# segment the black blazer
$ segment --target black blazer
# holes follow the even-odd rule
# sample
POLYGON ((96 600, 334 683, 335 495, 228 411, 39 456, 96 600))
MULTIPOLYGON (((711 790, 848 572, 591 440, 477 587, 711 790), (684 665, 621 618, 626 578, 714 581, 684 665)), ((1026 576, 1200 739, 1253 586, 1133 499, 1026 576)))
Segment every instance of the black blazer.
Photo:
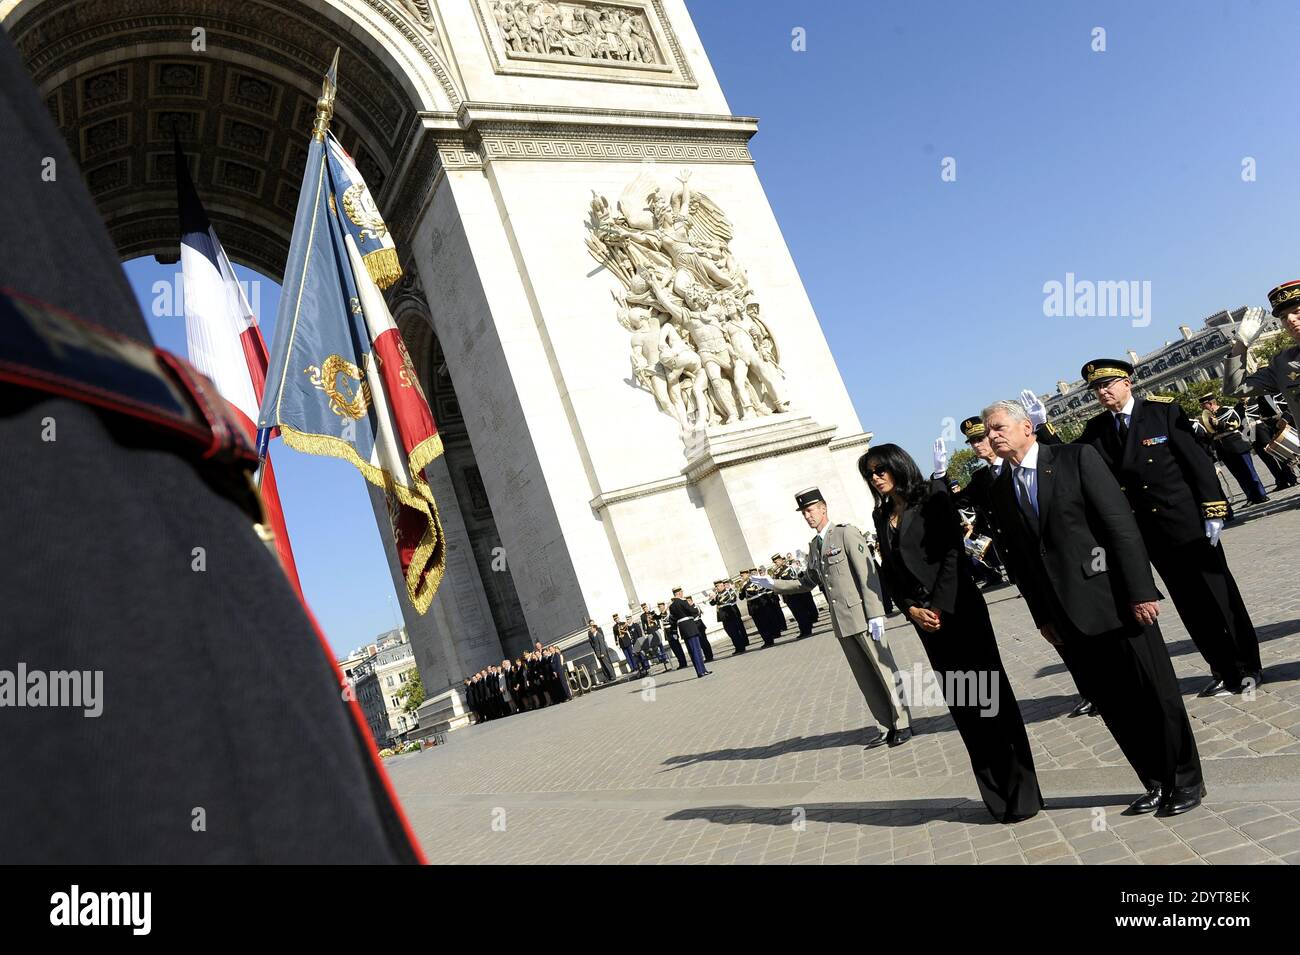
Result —
POLYGON ((1139 629, 1132 613, 1131 603, 1161 599, 1154 583, 1143 540, 1124 493, 1098 453, 1090 445, 1039 446, 1037 465, 1039 530, 1036 535, 1020 509, 1013 484, 1013 469, 1008 461, 990 495, 1001 532, 999 540, 1004 560, 1010 565, 1037 626, 1069 624, 1086 635, 1139 629))
POLYGON ((882 558, 882 572, 888 593, 904 611, 914 606, 950 613, 955 612, 963 546, 958 516, 951 494, 941 482, 933 482, 930 495, 919 509, 911 506, 903 513, 898 531, 898 547, 894 548, 885 508, 878 508, 873 515, 882 558), (923 592, 919 597, 906 583, 904 575, 900 574, 900 563, 919 584, 923 592))
POLYGON ((1176 402, 1135 398, 1127 441, 1121 446, 1113 415, 1106 410, 1089 420, 1077 443, 1092 445, 1113 473, 1127 497, 1145 538, 1154 547, 1160 544, 1184 544, 1203 539, 1205 518, 1226 518, 1227 503, 1212 463, 1198 445, 1189 419, 1176 402))

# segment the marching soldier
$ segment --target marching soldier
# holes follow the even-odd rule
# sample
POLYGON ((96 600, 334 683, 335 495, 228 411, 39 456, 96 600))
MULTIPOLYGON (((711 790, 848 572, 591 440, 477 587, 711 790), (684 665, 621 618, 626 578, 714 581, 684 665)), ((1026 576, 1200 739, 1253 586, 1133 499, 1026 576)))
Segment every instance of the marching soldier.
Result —
POLYGON ((1205 394, 1200 400, 1202 411, 1199 421, 1212 439, 1217 455, 1237 481, 1247 498, 1247 504, 1267 503, 1269 499, 1254 467, 1250 444, 1242 433, 1242 420, 1234 408, 1221 406, 1214 394, 1205 394))
POLYGON ((709 599, 709 603, 715 607, 718 619, 733 644, 735 653, 740 654, 745 652, 749 644, 749 638, 738 605, 739 595, 728 578, 714 581, 715 592, 709 599))
MULTIPOLYGON (((812 629, 819 617, 819 612, 814 599, 810 593, 803 592, 784 595, 783 599, 799 627, 799 634, 797 640, 811 635, 812 629)), ((774 568, 772 575, 773 580, 798 580, 799 573, 783 554, 777 553, 772 555, 774 568)))
POLYGON ((1199 692, 1200 697, 1225 696, 1259 682, 1260 661, 1257 636, 1219 540, 1228 508, 1212 465, 1197 447, 1189 419, 1174 398, 1162 396, 1136 397, 1131 389, 1132 364, 1118 359, 1099 358, 1084 365, 1080 373, 1104 410, 1088 421, 1077 443, 1092 445, 1117 480, 1130 503, 1148 553, 1196 647, 1211 668, 1212 680, 1199 692))
POLYGON ((830 523, 825 500, 818 488, 810 488, 796 494, 796 504, 811 529, 816 532, 809 546, 809 568, 795 581, 754 578, 754 585, 769 587, 779 594, 807 592, 820 585, 826 595, 836 636, 874 719, 888 731, 867 744, 898 746, 911 739, 909 714, 898 693, 893 656, 885 634, 885 619, 878 574, 868 551, 866 538, 856 526, 830 523))

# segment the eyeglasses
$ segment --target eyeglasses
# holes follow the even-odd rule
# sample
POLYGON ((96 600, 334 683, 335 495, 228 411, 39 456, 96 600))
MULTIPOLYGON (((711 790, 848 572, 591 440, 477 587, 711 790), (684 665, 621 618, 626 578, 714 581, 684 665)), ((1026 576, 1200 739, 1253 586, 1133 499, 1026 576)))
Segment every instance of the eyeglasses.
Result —
POLYGON ((875 467, 869 467, 868 470, 869 474, 873 476, 882 476, 890 472, 887 466, 877 466, 875 467))

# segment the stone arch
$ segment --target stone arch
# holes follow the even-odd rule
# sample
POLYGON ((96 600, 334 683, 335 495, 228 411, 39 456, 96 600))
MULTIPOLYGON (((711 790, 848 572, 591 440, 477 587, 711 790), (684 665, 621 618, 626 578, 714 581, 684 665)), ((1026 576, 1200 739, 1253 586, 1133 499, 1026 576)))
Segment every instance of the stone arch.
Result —
POLYGON ((448 61, 435 11, 418 0, 163 0, 0 0, 0 19, 27 64, 84 177, 122 260, 150 254, 169 262, 176 256, 177 232, 172 138, 175 133, 215 226, 233 260, 278 280, 285 262, 319 81, 337 46, 340 50, 340 91, 333 128, 367 178, 381 207, 401 188, 423 130, 422 115, 454 111, 464 99, 448 61), (192 49, 194 28, 206 30, 204 52, 192 49))

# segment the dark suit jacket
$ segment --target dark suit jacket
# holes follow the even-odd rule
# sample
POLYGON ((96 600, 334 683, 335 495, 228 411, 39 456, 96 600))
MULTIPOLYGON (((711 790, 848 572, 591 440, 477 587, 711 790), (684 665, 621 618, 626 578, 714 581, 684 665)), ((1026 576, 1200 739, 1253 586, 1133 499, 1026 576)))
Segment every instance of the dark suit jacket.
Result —
POLYGON ((894 548, 886 510, 878 508, 873 516, 882 557, 882 575, 891 598, 904 610, 913 606, 953 613, 956 608, 959 566, 962 555, 962 540, 955 506, 950 492, 939 482, 934 482, 931 494, 920 508, 911 507, 904 511, 898 531, 898 548, 894 548), (900 562, 920 586, 923 593, 918 595, 899 572, 900 562))
POLYGON ((1135 398, 1127 440, 1121 447, 1113 414, 1106 410, 1090 419, 1077 443, 1090 444, 1112 471, 1128 499, 1146 541, 1152 545, 1189 543, 1204 538, 1204 520, 1208 517, 1225 518, 1227 504, 1212 463, 1200 449, 1189 420, 1178 403, 1135 398))
POLYGON ((1013 469, 1006 465, 990 496, 1002 533, 999 542, 1037 626, 1069 624, 1086 635, 1137 628, 1130 604, 1159 599, 1141 535, 1124 493, 1097 452, 1089 445, 1039 446, 1037 465, 1039 533, 1035 534, 1019 507, 1013 483, 1013 469))

